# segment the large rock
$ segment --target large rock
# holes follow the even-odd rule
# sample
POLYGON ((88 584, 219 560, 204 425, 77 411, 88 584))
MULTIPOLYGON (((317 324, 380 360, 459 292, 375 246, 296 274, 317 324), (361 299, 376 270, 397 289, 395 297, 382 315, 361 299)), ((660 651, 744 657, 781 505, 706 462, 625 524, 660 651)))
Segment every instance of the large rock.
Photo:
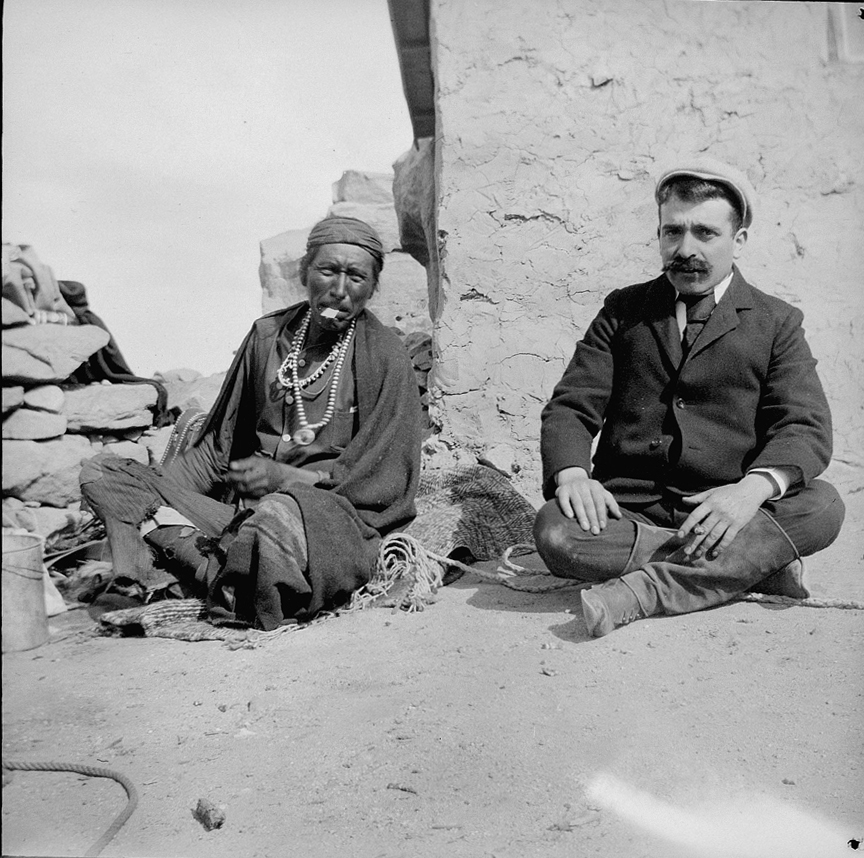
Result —
POLYGON ((199 408, 205 411, 209 411, 216 400, 226 373, 224 372, 205 377, 200 377, 188 382, 165 382, 164 385, 168 394, 168 409, 180 413, 188 408, 199 408))
POLYGON ((95 432, 116 431, 153 425, 153 412, 149 409, 157 403, 157 391, 151 384, 96 384, 67 391, 64 412, 68 420, 68 432, 95 432))
POLYGON ((75 503, 65 508, 26 505, 18 498, 4 498, 2 505, 4 527, 10 527, 21 528, 41 536, 47 539, 57 533, 68 528, 73 529, 79 527, 87 517, 80 509, 80 505, 75 503))
POLYGON ((78 480, 82 461, 92 457, 95 452, 86 438, 68 434, 57 440, 39 442, 35 441, 3 440, 2 445, 2 490, 4 496, 12 496, 24 501, 33 501, 53 507, 65 507, 80 499, 78 480))
POLYGON ((430 247, 434 248, 435 236, 434 225, 435 203, 434 150, 434 138, 425 138, 417 141, 416 145, 400 156, 394 164, 393 197, 399 227, 401 247, 423 265, 427 265, 431 257, 430 247))
POLYGON ((60 381, 65 379, 93 354, 108 343, 110 336, 107 331, 94 325, 66 326, 47 324, 4 328, 2 332, 3 380, 32 382, 60 381))
POLYGON ((62 412, 65 400, 65 395, 62 389, 56 385, 40 385, 26 391, 24 395, 24 404, 29 408, 58 414, 62 412))
POLYGON ((427 268, 430 315, 435 318, 439 301, 438 263, 436 221, 435 169, 434 160, 434 138, 423 138, 394 163, 393 195, 402 249, 427 268))
POLYGON ((395 210, 392 201, 387 204, 377 204, 348 200, 336 202, 329 208, 328 215, 333 215, 356 218, 365 222, 376 229, 382 242, 385 253, 395 250, 400 249, 399 229, 395 210))
POLYGON ((42 411, 36 411, 25 407, 18 409, 3 420, 2 429, 2 439, 32 440, 42 440, 60 437, 66 432, 67 421, 65 416, 42 411))
POLYGON ((191 382, 202 377, 202 373, 197 370, 188 368, 178 368, 169 370, 157 372, 153 375, 155 380, 161 382, 177 382, 186 383, 191 382))
POLYGON ((266 313, 286 307, 305 299, 306 294, 299 277, 299 263, 304 254, 310 229, 303 230, 291 230, 260 242, 260 255, 259 274, 262 287, 262 311, 266 313))
POLYGON ((393 175, 389 173, 375 173, 347 170, 338 181, 332 184, 333 203, 346 202, 355 202, 375 205, 379 204, 393 206, 393 175))
POLYGON ((333 203, 327 214, 358 218, 366 222, 378 230, 386 254, 401 247, 393 197, 393 175, 386 173, 369 173, 348 170, 333 186, 333 203))
POLYGON ((139 442, 140 445, 146 447, 149 452, 150 462, 154 464, 160 463, 170 440, 172 434, 174 430, 174 426, 167 426, 156 429, 152 428, 146 431, 139 442))
POLYGON ((2 387, 2 413, 5 414, 21 406, 24 401, 24 388, 20 386, 2 387))
POLYGON ((29 324, 30 318, 29 314, 22 308, 13 302, 6 298, 2 298, 2 328, 26 324, 29 324))
POLYGON ((148 448, 141 444, 131 441, 125 440, 122 440, 111 443, 106 443, 103 448, 104 453, 112 454, 122 458, 132 459, 146 466, 150 464, 150 456, 148 448))

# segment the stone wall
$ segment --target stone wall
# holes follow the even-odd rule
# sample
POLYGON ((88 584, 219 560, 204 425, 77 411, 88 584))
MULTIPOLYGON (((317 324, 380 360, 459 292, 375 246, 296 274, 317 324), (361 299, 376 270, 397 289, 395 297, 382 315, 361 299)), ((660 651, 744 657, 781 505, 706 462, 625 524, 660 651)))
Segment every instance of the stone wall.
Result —
POLYGON ((843 481, 862 467, 864 292, 864 166, 860 154, 864 131, 864 65, 844 61, 827 3, 697 3, 686 0, 542 0, 536 4, 513 0, 431 0, 432 56, 437 89, 436 182, 440 276, 436 305, 434 389, 442 435, 511 468, 522 491, 536 500, 539 488, 539 414, 577 341, 611 289, 653 277, 659 272, 653 182, 660 166, 677 155, 704 152, 736 164, 747 172, 758 192, 755 221, 740 269, 754 284, 801 307, 835 417, 835 480, 843 481))
POLYGON ((162 452, 156 450, 166 432, 153 429, 153 409, 157 401, 157 390, 150 384, 77 384, 69 377, 88 357, 108 343, 109 332, 91 325, 32 324, 18 306, 3 297, 3 338, 2 506, 4 527, 23 528, 47 538, 64 530, 74 531, 82 522, 78 478, 82 462, 104 450, 149 464, 162 452))
POLYGON ((69 537, 93 518, 81 510, 79 476, 82 463, 102 451, 150 465, 159 463, 174 427, 153 425, 157 410, 164 424, 190 406, 208 410, 215 401, 224 373, 205 378, 193 370, 172 370, 155 377, 167 395, 166 415, 159 409, 157 385, 145 382, 82 384, 78 380, 93 378, 95 370, 78 372, 82 365, 109 343, 109 331, 92 324, 80 324, 71 309, 47 311, 38 307, 51 298, 51 287, 59 293, 52 272, 26 247, 4 246, 2 317, 2 527, 28 530, 48 539, 69 537))

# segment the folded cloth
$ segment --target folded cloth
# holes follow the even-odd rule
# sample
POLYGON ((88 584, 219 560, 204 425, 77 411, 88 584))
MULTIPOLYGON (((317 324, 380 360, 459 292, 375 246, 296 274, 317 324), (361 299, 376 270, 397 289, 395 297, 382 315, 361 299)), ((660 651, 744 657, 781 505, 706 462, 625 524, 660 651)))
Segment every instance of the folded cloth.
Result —
POLYGON ((62 296, 79 324, 98 326, 109 333, 109 343, 89 357, 73 374, 76 381, 83 384, 106 380, 115 383, 151 384, 157 392, 157 401, 154 411, 154 423, 159 428, 167 422, 167 389, 154 379, 136 376, 127 363, 109 329, 102 319, 91 310, 84 285, 76 281, 59 280, 57 285, 62 296))
POLYGON ((16 245, 4 243, 2 247, 2 296, 25 311, 32 319, 43 323, 48 321, 57 322, 60 316, 65 316, 69 323, 74 323, 76 317, 64 298, 51 268, 41 262, 31 245, 16 245), (43 313, 37 318, 39 312, 43 313))

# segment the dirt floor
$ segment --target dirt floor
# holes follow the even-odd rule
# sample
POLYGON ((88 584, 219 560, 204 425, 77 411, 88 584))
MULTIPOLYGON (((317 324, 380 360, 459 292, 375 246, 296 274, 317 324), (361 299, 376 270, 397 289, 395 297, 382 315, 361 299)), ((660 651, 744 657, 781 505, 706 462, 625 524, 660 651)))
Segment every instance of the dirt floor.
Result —
MULTIPOLYGON (((587 637, 575 588, 542 595, 522 594, 468 575, 440 592, 437 603, 417 615, 375 609, 331 619, 252 648, 233 648, 223 643, 100 637, 84 609, 52 618, 49 645, 3 657, 3 756, 6 760, 71 762, 117 769, 136 783, 141 803, 102 854, 106 856, 303 856, 520 858, 565 856, 815 858, 854 854, 848 841, 863 838, 864 611, 804 608, 774 609, 742 602, 699 614, 638 622, 597 641, 587 637), (224 809, 223 827, 208 832, 191 813, 201 797, 224 809)), ((16 772, 3 790, 3 855, 83 855, 124 807, 124 790, 113 781, 72 774, 16 772)), ((864 519, 864 488, 853 481, 842 487, 849 513, 841 540, 808 563, 814 596, 864 601, 861 523, 864 519)))

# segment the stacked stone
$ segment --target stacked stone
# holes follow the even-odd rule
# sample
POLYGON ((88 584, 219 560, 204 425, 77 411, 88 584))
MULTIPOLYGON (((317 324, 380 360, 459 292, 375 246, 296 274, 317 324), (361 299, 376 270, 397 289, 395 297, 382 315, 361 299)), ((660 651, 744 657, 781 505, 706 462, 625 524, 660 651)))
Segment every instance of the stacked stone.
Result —
POLYGON ((82 522, 78 478, 82 462, 104 450, 149 464, 156 459, 167 441, 166 430, 153 429, 153 410, 158 396, 153 385, 97 383, 85 386, 77 385, 69 378, 79 366, 109 341, 108 331, 89 325, 30 324, 28 314, 6 298, 2 302, 2 460, 3 526, 24 528, 47 538, 61 530, 74 528, 82 522))

